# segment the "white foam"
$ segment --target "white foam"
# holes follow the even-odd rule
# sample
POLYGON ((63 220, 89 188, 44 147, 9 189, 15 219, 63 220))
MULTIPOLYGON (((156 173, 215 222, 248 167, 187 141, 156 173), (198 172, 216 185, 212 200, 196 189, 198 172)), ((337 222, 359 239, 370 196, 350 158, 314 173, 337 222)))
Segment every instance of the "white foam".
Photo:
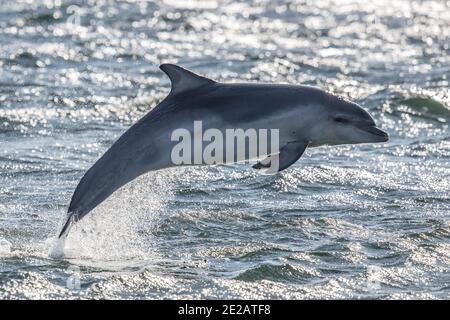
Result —
MULTIPOLYGON (((68 232, 70 229, 70 225, 68 230, 60 237, 56 236, 60 233, 59 231, 55 237, 48 238, 46 241, 46 247, 49 248, 48 253, 49 257, 53 259, 62 259, 66 258, 65 250, 67 235, 68 237, 68 232)), ((59 226, 58 230, 62 230, 63 227, 70 217, 70 216, 69 212, 61 219, 60 224, 60 228, 59 226)))
POLYGON ((60 238, 57 237, 48 239, 47 241, 51 242, 50 243, 49 253, 48 254, 50 258, 55 259, 61 259, 65 258, 65 254, 64 250, 67 236, 65 235, 60 238))
POLYGON ((0 257, 6 257, 11 255, 11 248, 12 246, 10 242, 5 239, 0 239, 0 257))

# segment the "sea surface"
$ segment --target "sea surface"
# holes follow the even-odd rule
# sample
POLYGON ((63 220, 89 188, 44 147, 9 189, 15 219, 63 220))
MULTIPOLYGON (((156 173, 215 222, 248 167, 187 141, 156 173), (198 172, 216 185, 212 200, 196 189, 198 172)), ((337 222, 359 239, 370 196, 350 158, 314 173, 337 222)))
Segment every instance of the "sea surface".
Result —
POLYGON ((450 1, 277 1, 269 0, 247 1, 211 0, 203 1, 0 1, 0 299, 162 299, 188 298, 313 299, 424 299, 450 299, 450 1), (118 191, 77 225, 67 240, 65 260, 48 257, 75 188, 82 175, 125 130, 166 96, 171 84, 158 67, 162 62, 176 63, 217 80, 229 82, 265 82, 316 85, 361 104, 392 137, 388 143, 312 148, 291 168, 275 176, 264 176, 246 164, 168 169, 145 174, 118 191))

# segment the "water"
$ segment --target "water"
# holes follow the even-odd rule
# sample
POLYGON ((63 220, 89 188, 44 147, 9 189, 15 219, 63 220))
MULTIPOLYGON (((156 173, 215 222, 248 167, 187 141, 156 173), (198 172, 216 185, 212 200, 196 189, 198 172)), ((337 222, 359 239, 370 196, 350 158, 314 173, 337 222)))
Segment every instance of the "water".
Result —
POLYGON ((159 1, 155 3, 99 1, 29 1, 0 1, 0 298, 277 298, 450 298, 450 102, 449 87, 450 65, 450 3, 445 1, 281 1, 159 1), (252 81, 315 84, 361 103, 392 138, 387 144, 312 148, 292 168, 276 176, 263 176, 247 165, 171 169, 144 175, 116 193, 73 229, 66 243, 67 258, 62 260, 48 257, 73 192, 82 175, 122 132, 165 97, 169 89, 169 81, 157 67, 162 62, 175 62, 220 81, 252 81))

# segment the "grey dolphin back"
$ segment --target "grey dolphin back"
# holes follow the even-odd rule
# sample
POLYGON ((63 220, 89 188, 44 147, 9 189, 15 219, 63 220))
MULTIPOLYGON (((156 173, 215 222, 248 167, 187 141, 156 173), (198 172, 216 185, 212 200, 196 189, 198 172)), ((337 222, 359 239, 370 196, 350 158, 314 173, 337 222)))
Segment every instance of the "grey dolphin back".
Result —
POLYGON ((167 74, 171 82, 171 90, 170 94, 179 94, 206 85, 215 83, 215 81, 202 76, 196 74, 179 66, 172 64, 163 64, 159 66, 163 72, 167 74))

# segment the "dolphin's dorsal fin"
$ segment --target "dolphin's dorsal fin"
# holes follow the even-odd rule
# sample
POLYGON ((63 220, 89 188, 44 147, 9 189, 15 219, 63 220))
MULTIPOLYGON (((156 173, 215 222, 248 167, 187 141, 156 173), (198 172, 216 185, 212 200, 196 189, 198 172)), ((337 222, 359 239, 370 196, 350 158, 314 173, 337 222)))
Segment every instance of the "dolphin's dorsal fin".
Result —
POLYGON ((215 81, 198 75, 194 73, 179 66, 172 64, 160 64, 160 69, 167 74, 171 81, 171 94, 178 94, 190 90, 194 89, 201 86, 214 83, 215 81))

